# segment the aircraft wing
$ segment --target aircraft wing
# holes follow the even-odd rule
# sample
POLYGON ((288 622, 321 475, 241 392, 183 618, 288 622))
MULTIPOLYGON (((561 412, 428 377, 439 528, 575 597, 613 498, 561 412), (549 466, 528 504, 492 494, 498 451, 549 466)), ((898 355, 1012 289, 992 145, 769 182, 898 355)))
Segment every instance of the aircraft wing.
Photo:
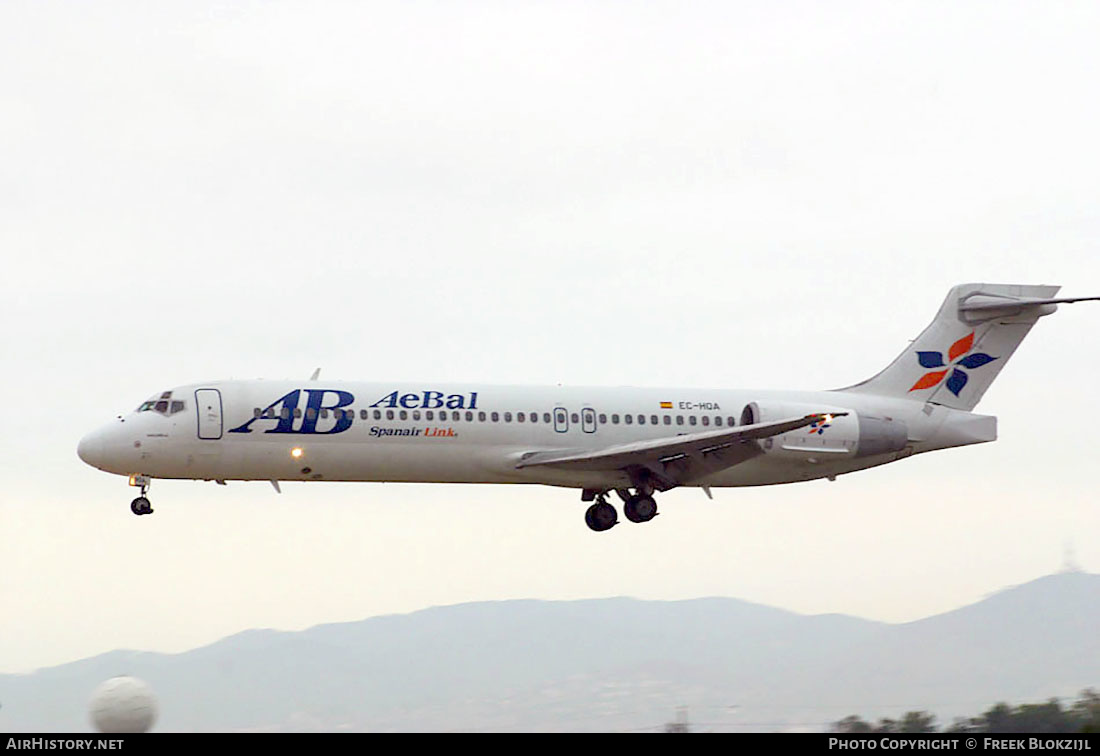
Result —
POLYGON ((561 450, 526 453, 517 464, 517 469, 541 466, 567 470, 590 471, 606 471, 623 470, 635 477, 640 473, 651 481, 658 490, 667 490, 740 463, 763 453, 755 440, 778 435, 847 413, 815 413, 807 415, 725 429, 686 434, 607 447, 595 450, 561 450))

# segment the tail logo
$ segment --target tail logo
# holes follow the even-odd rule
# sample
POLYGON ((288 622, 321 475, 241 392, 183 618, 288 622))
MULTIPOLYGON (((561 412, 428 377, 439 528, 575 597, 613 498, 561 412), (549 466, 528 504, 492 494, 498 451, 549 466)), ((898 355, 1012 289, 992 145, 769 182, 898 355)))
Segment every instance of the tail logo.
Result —
POLYGON ((963 369, 970 370, 976 369, 993 361, 998 358, 980 352, 970 353, 973 347, 975 334, 971 332, 968 336, 958 340, 949 347, 946 364, 942 352, 928 351, 917 351, 918 363, 925 368, 944 368, 946 369, 925 373, 908 391, 924 389, 939 385, 950 372, 945 384, 949 391, 958 396, 968 381, 968 373, 963 369))

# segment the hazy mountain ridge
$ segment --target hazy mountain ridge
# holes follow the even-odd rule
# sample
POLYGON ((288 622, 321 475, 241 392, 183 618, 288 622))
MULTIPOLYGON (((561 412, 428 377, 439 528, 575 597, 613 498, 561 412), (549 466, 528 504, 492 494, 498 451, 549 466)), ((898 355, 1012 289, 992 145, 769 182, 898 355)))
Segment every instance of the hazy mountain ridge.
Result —
POLYGON ((900 713, 891 704, 931 710, 945 720, 960 714, 976 714, 997 700, 1032 701, 1074 694, 1100 679, 1100 575, 1064 572, 1008 589, 965 608, 895 626, 836 614, 807 616, 734 599, 714 598, 664 602, 622 598, 567 601, 522 600, 472 603, 315 627, 299 632, 249 630, 182 654, 117 651, 24 675, 0 675, 0 730, 87 730, 86 700, 99 681, 118 674, 133 674, 150 682, 162 705, 157 730, 301 729, 391 729, 592 730, 658 727, 682 704, 711 729, 778 729, 830 722, 852 712, 866 716, 900 713))

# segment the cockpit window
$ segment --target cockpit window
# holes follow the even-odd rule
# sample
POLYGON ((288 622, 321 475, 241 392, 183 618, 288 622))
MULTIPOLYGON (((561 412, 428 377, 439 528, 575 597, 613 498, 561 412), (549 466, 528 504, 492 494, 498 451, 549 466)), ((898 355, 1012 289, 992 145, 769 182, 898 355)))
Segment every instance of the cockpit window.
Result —
POLYGON ((173 415, 186 409, 186 402, 183 400, 172 400, 172 391, 162 392, 159 398, 147 400, 137 408, 136 412, 141 412, 154 411, 166 416, 173 415))

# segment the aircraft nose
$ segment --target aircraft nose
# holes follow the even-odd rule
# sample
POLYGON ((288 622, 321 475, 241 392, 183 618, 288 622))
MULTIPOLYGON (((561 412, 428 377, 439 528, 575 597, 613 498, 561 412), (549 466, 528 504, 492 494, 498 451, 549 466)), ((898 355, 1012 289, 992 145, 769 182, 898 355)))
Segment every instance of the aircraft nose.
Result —
POLYGON ((96 431, 86 435, 78 442, 77 453, 81 460, 93 467, 101 467, 103 460, 103 443, 100 432, 96 431))

